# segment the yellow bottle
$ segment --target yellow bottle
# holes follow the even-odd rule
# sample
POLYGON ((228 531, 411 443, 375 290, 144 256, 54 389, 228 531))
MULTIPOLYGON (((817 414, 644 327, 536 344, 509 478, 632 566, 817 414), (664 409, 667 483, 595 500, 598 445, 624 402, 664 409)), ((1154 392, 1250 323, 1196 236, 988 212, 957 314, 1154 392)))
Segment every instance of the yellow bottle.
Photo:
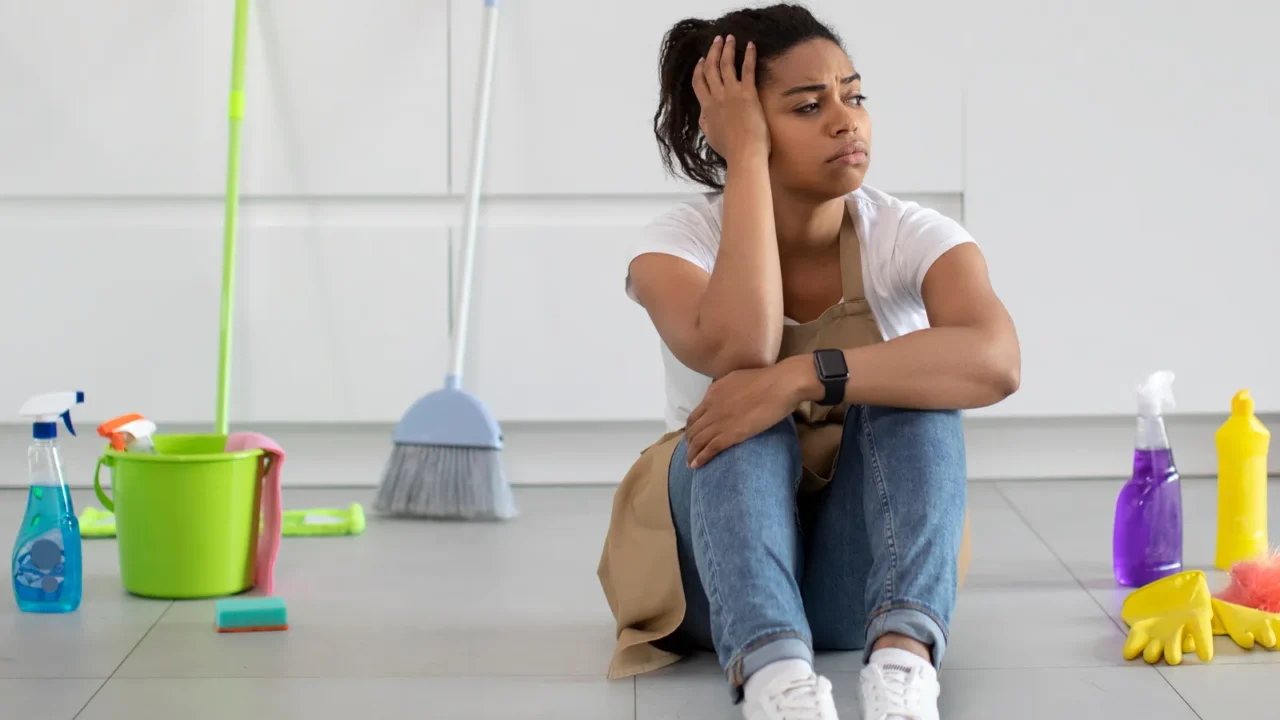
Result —
POLYGON ((1270 433, 1254 414, 1254 402, 1248 390, 1240 390, 1232 399, 1231 415, 1215 433, 1218 462, 1218 522, 1215 566, 1222 570, 1229 570, 1235 562, 1252 559, 1268 550, 1267 505, 1267 461, 1270 433))

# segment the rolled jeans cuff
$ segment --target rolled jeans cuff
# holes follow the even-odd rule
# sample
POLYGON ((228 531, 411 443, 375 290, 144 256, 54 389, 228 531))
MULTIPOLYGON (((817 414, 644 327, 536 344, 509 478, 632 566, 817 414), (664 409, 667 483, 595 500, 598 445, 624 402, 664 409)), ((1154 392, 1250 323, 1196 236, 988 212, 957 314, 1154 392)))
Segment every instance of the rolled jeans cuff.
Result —
POLYGON ((942 626, 933 613, 923 606, 910 603, 896 603, 877 610, 868 621, 867 640, 864 651, 864 663, 869 662, 875 643, 886 634, 895 633, 917 640, 931 649, 932 662, 936 670, 941 670, 941 663, 946 651, 947 638, 942 626))
POLYGON ((730 663, 727 671, 731 697, 735 703, 740 702, 743 696, 743 687, 747 678, 762 668, 774 662, 789 659, 801 659, 813 665, 813 652, 808 643, 793 632, 771 634, 748 646, 747 650, 740 654, 737 660, 730 663))

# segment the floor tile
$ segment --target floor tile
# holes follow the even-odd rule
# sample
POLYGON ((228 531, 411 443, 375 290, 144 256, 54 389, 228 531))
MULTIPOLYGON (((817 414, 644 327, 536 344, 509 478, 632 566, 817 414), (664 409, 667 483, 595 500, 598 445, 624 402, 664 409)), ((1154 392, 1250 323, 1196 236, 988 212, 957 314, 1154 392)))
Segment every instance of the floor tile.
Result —
POLYGON ((211 604, 206 613, 195 613, 199 619, 160 623, 152 630, 120 668, 116 676, 137 678, 208 677, 280 678, 285 677, 407 677, 489 675, 496 676, 535 675, 604 677, 614 645, 612 625, 504 625, 499 618, 484 625, 440 626, 425 618, 419 623, 407 623, 365 614, 357 607, 344 619, 293 622, 287 632, 215 633, 211 604))
POLYGON ((0 678, 105 678, 113 673, 148 631, 150 624, 128 623, 115 624, 79 614, 51 615, 10 613, 0 614, 0 678))
POLYGON ((1154 669, 1146 668, 1095 668, 1085 669, 1055 668, 1050 669, 948 670, 940 678, 943 685, 940 713, 945 720, 1002 720, 1006 718, 1035 718, 1039 720, 1127 720, 1133 716, 1163 720, 1196 720, 1196 716, 1154 669))
MULTIPOLYGON (((1124 664, 1120 652, 1124 639, 1113 622, 991 484, 975 484, 969 493, 973 559, 968 581, 960 592, 951 626, 946 668, 1088 667, 1124 664)), ((827 668, 856 671, 862 661, 859 652, 828 656, 827 668)))
MULTIPOLYGON (((1129 716, 1157 717, 1161 720, 1196 720, 1196 716, 1154 669, 1142 668, 1047 669, 979 670, 948 670, 942 675, 943 691, 939 706, 941 716, 947 720, 993 720, 1032 717, 1042 720, 1127 720, 1129 716)), ((638 677, 636 693, 637 720, 674 720, 678 718, 696 718, 708 720, 734 720, 741 717, 741 709, 733 706, 724 679, 709 674, 670 672, 638 677)), ((858 674, 849 672, 828 673, 840 717, 858 717, 861 700, 858 674)))
MULTIPOLYGON (((636 678, 636 720, 742 720, 741 706, 734 706, 724 675, 698 671, 686 672, 679 665, 636 678)), ((832 682, 837 711, 843 717, 858 717, 858 705, 857 676, 845 673, 832 673, 827 675, 832 682)))
POLYGON ((634 716, 634 689, 632 681, 568 678, 466 678, 268 679, 113 679, 102 689, 77 720, 213 720, 236 718, 270 718, 274 720, 349 720, 353 718, 448 718, 452 720, 535 720, 631 720, 634 716))
POLYGON ((1262 665, 1242 665, 1234 664, 1218 665, 1215 661, 1215 665, 1199 667, 1161 667, 1159 671, 1203 720, 1236 720, 1272 718, 1280 716, 1280 705, 1275 694, 1276 669, 1262 665))
MULTIPOLYGON (((257 717, 322 719, 353 716, 492 718, 739 718, 714 655, 701 653, 655 673, 615 682, 604 679, 613 645, 613 621, 595 575, 614 488, 517 488, 521 517, 500 524, 371 519, 360 537, 285 538, 277 567, 277 591, 289 604, 291 628, 286 632, 221 635, 213 632, 213 600, 170 602, 131 597, 120 585, 115 540, 85 540, 86 601, 79 612, 59 617, 18 613, 9 594, 0 599, 0 677, 39 680, 0 680, 0 697, 18 697, 26 717, 71 717, 92 696, 83 720, 257 717)), ((1117 482, 971 484, 969 498, 974 554, 968 581, 959 596, 944 673, 943 717, 952 720, 1013 717, 1106 719, 1139 712, 1169 720, 1194 719, 1175 687, 1209 719, 1220 707, 1248 717, 1251 689, 1265 681, 1252 663, 1280 662, 1280 652, 1239 650, 1228 638, 1218 638, 1214 663, 1206 667, 1190 655, 1178 669, 1123 661, 1119 606, 1128 591, 1110 580, 1110 527, 1117 482)), ((1213 486, 1189 483, 1186 496, 1188 509, 1187 558, 1202 562, 1211 548, 1213 486)), ((818 669, 832 678, 842 715, 857 718, 859 652, 819 654, 818 669)), ((371 502, 371 488, 286 491, 286 507, 329 507, 371 502)), ((12 534, 25 494, 0 491, 0 533, 12 534)), ((81 492, 76 503, 97 502, 81 492)))
POLYGON ((17 720, 73 720, 105 680, 101 679, 0 679, 0 702, 4 709, 0 716, 17 720))
MULTIPOLYGON (((1123 601, 1134 589, 1120 586, 1115 582, 1111 559, 1115 501, 1123 483, 1119 481, 1092 481, 1034 481, 1001 483, 1000 488, 1036 532, 1071 571, 1078 581, 1119 627, 1124 627, 1121 615, 1123 601)), ((1183 481, 1184 541, 1184 563, 1186 568, 1205 570, 1212 591, 1221 590, 1229 581, 1226 574, 1212 567, 1216 529, 1216 482, 1194 479, 1183 481)), ((1226 637, 1216 637, 1214 664, 1280 664, 1280 653, 1244 650, 1226 637)), ((1268 505, 1271 527, 1280 526, 1280 504, 1273 499, 1268 505)), ((1269 498, 1275 498, 1280 491, 1280 482, 1271 481, 1269 498)), ((1195 655, 1184 655, 1183 664, 1201 664, 1195 655)), ((1120 658, 1122 643, 1113 652, 1120 658)))

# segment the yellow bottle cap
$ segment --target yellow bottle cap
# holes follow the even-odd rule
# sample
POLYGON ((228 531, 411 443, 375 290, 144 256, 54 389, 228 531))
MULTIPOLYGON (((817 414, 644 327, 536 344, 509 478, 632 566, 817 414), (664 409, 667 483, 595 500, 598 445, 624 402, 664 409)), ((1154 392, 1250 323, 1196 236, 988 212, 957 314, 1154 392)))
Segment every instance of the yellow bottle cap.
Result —
POLYGON ((1254 402, 1248 389, 1239 391, 1232 397, 1232 415, 1252 415, 1254 412, 1254 402))

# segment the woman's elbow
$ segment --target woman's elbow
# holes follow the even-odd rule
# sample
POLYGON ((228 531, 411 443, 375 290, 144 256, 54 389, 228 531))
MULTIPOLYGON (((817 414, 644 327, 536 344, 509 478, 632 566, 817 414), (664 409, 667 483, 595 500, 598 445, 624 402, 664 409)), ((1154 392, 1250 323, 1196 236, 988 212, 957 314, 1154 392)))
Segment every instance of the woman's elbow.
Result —
POLYGON ((711 361, 712 376, 717 379, 737 370, 764 368, 776 364, 779 346, 766 338, 758 342, 724 342, 717 348, 711 361))
POLYGON ((758 369, 773 365, 776 361, 776 353, 772 355, 768 353, 767 348, 760 347, 742 346, 744 347, 727 348, 716 356, 712 363, 713 367, 712 376, 717 379, 737 370, 758 369))
POLYGON ((1002 400, 1012 395, 1018 391, 1020 387, 1020 364, 1016 362, 1011 362, 1003 365, 999 368, 996 386, 997 393, 1002 400))
POLYGON ((986 374, 992 395, 994 396, 993 403, 1001 401, 1017 392, 1020 387, 1021 375, 1021 365, 1020 350, 1016 339, 1002 338, 988 345, 989 349, 986 360, 986 374))

